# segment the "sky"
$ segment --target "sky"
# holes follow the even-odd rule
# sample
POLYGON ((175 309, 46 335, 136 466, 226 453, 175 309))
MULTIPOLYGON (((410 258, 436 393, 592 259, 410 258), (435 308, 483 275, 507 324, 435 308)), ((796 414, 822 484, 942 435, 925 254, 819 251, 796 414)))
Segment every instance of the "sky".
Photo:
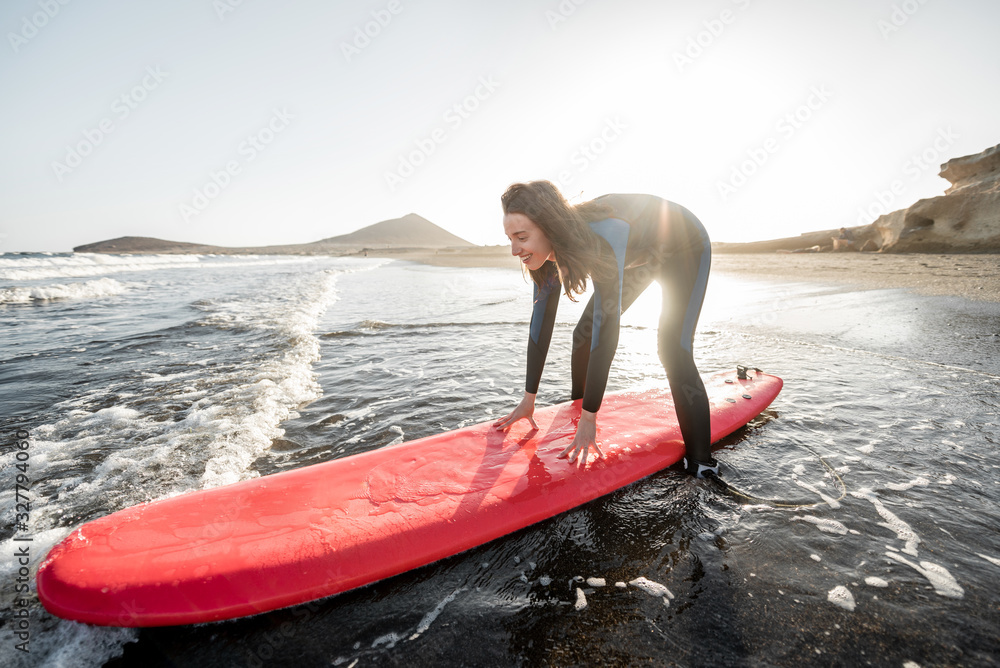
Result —
POLYGON ((0 251, 70 251, 74 246, 127 235, 230 246, 311 242, 413 212, 476 244, 504 244, 499 197, 511 182, 551 179, 573 203, 614 192, 652 193, 681 204, 697 214, 715 241, 749 241, 868 223, 878 215, 942 193, 949 184, 937 175, 942 162, 1000 144, 1000 4, 994 0, 710 0, 560 0, 485 2, 449 0, 295 1, 259 0, 6 0, 0 9, 0 151, 0 251))

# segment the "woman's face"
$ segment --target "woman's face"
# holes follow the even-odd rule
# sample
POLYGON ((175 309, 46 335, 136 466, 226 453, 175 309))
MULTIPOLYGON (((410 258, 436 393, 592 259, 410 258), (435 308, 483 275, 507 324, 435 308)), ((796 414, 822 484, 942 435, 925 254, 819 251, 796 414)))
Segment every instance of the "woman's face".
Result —
POLYGON ((554 252, 549 240, 541 229, 528 217, 519 213, 507 213, 503 219, 504 230, 511 243, 511 253, 520 258, 524 267, 530 270, 538 270, 547 260, 554 259, 554 252))

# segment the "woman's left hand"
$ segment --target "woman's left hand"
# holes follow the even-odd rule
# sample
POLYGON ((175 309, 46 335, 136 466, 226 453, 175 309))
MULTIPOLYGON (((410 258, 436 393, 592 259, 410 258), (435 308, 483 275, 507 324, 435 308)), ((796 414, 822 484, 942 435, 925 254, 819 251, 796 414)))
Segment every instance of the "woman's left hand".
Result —
POLYGON ((604 456, 596 441, 596 413, 583 410, 581 416, 573 442, 557 456, 561 458, 568 457, 570 462, 580 461, 586 463, 589 452, 591 445, 600 457, 604 456))

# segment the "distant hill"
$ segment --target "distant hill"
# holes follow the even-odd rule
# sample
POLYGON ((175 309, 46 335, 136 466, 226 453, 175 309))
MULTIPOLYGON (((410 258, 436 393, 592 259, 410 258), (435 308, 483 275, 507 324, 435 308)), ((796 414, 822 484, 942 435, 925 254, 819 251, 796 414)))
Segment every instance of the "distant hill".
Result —
POLYGON ((76 247, 72 251, 82 253, 205 253, 216 252, 208 249, 220 248, 206 245, 170 241, 147 237, 126 236, 76 247))
POLYGON ((411 213, 399 218, 378 222, 351 233, 304 244, 297 244, 250 247, 228 247, 163 240, 149 237, 126 236, 75 247, 73 252, 88 253, 146 253, 179 254, 194 253, 211 254, 339 254, 366 248, 442 248, 475 247, 475 245, 447 231, 419 215, 411 213))
POLYGON ((445 230, 419 215, 411 213, 399 218, 379 222, 351 233, 321 240, 316 244, 359 246, 383 246, 428 247, 437 248, 471 246, 475 245, 445 230))

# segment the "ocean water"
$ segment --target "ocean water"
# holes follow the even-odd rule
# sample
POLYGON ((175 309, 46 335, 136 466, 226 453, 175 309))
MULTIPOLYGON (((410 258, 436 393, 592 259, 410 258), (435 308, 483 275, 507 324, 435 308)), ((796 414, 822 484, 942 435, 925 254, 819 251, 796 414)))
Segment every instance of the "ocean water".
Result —
MULTIPOLYGON (((901 290, 854 291, 815 283, 769 283, 713 274, 696 342, 696 357, 704 374, 747 362, 785 379, 785 389, 768 411, 717 449, 725 479, 743 493, 779 503, 754 502, 668 469, 572 511, 438 563, 355 591, 281 611, 224 623, 146 630, 99 628, 52 618, 35 598, 33 575, 48 549, 81 523, 134 504, 329 460, 495 418, 514 407, 521 394, 531 290, 517 270, 440 268, 380 259, 0 254, 0 512, 0 666, 406 666, 665 665, 692 666, 988 666, 1000 663, 1000 409, 1000 304, 918 296, 901 290), (16 450, 18 429, 30 432, 27 450, 16 450), (16 556, 28 550, 26 579, 16 556)), ((608 390, 666 384, 654 350, 659 298, 655 284, 627 313, 608 390)), ((538 402, 563 402, 569 387, 569 338, 582 305, 563 300, 538 402)))

